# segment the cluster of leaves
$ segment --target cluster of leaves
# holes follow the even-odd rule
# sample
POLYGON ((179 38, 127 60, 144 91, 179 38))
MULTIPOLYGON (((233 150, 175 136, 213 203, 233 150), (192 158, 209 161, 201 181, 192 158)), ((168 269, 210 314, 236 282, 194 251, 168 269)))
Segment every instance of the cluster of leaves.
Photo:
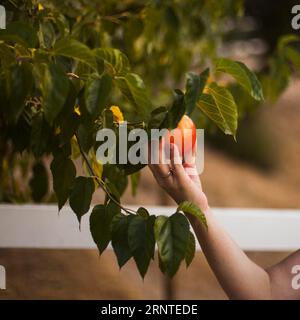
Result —
POLYGON ((121 213, 120 207, 111 201, 105 205, 98 205, 94 207, 90 217, 90 227, 93 238, 98 247, 100 254, 106 249, 110 241, 116 255, 120 269, 132 256, 134 259, 138 269, 142 277, 144 277, 148 269, 151 259, 154 259, 155 253, 155 244, 157 244, 159 255, 159 264, 162 271, 171 277, 176 273, 183 259, 187 266, 192 262, 195 252, 195 239, 193 234, 190 230, 189 223, 183 212, 194 216, 205 225, 205 217, 198 207, 188 202, 182 202, 175 213, 169 217, 150 215, 146 208, 140 207, 135 214, 125 214, 121 213))
MULTIPOLYGON (((7 30, 0 30, 0 159, 1 199, 5 201, 23 200, 24 196, 16 197, 15 184, 9 194, 4 178, 7 168, 22 154, 33 155, 33 174, 30 180, 31 196, 34 201, 43 201, 48 191, 48 175, 44 160, 50 158, 54 189, 59 209, 68 201, 79 221, 89 211, 93 194, 98 187, 107 194, 104 203, 94 207, 90 217, 91 232, 101 254, 111 240, 120 268, 133 256, 142 277, 146 274, 150 261, 154 256, 155 243, 157 243, 161 271, 171 276, 175 274, 183 259, 189 265, 195 253, 195 239, 189 229, 189 223, 183 213, 194 215, 205 225, 205 217, 198 207, 190 203, 182 203, 171 217, 153 217, 144 207, 135 211, 121 206, 120 200, 130 178, 133 194, 136 190, 141 166, 101 164, 96 158, 96 151, 99 145, 95 138, 97 131, 103 128, 114 129, 117 135, 119 124, 125 116, 130 128, 175 128, 184 114, 193 116, 199 112, 227 134, 235 137, 238 124, 238 108, 231 92, 218 81, 220 74, 226 74, 232 77, 248 95, 260 102, 263 98, 262 89, 255 75, 243 63, 216 57, 217 42, 221 40, 220 23, 223 19, 237 16, 241 10, 241 0, 191 1, 187 4, 180 1, 149 1, 142 4, 138 1, 89 1, 85 0, 61 1, 9 0, 4 3, 8 16, 7 30), (198 72, 187 72, 184 92, 178 89, 174 91, 173 102, 168 94, 165 106, 156 107, 163 98, 167 83, 177 84, 189 67, 198 72), (75 159, 81 159, 85 175, 79 177, 74 163, 75 159), (210 63, 214 63, 214 69, 204 69, 210 63), (151 84, 151 90, 145 86, 144 79, 151 84), (161 91, 160 98, 156 98, 158 87, 161 91), (122 110, 110 106, 118 104, 122 110)), ((23 178, 31 167, 31 161, 24 166, 23 178)), ((290 60, 294 54, 288 52, 290 60)), ((8 176, 14 181, 13 173, 8 176)))

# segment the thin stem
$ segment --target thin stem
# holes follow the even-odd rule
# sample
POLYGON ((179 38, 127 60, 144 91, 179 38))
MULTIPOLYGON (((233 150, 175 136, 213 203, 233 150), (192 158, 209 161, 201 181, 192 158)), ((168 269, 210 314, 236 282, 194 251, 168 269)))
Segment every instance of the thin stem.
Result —
POLYGON ((133 210, 128 208, 123 207, 108 191, 105 186, 103 181, 96 175, 86 155, 81 146, 79 138, 76 132, 75 134, 80 152, 83 158, 86 163, 91 176, 96 179, 97 182, 99 186, 107 195, 111 201, 112 201, 124 211, 129 214, 133 214, 132 213, 136 214, 136 211, 133 210))
POLYGON ((120 24, 120 19, 126 17, 127 17, 132 13, 128 12, 121 12, 121 13, 109 15, 104 16, 100 17, 104 20, 107 20, 117 24, 120 24))
POLYGON ((70 72, 66 74, 68 75, 67 76, 77 79, 80 79, 80 77, 74 73, 70 72))
POLYGON ((70 72, 66 73, 67 76, 71 78, 82 80, 83 80, 83 81, 88 79, 88 76, 83 76, 85 75, 78 76, 77 74, 70 72))

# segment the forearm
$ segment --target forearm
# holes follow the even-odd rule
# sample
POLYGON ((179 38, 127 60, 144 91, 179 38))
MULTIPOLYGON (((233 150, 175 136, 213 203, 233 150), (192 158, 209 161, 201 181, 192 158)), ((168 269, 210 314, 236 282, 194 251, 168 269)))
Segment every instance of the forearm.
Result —
POLYGON ((246 255, 237 245, 226 232, 214 217, 209 209, 205 211, 208 227, 207 231, 194 217, 188 216, 199 242, 208 262, 224 290, 231 299, 271 299, 270 281, 268 273, 249 259, 246 255))
POLYGON ((271 299, 270 278, 267 272, 252 262, 230 237, 214 218, 208 207, 207 199, 202 190, 201 183, 195 165, 182 165, 179 152, 176 146, 172 144, 170 155, 172 167, 172 172, 169 167, 164 164, 156 165, 149 165, 160 186, 166 190, 169 194, 178 204, 184 201, 191 201, 198 205, 206 215, 208 226, 208 231, 194 216, 188 216, 204 253, 211 267, 223 288, 231 299, 271 299))

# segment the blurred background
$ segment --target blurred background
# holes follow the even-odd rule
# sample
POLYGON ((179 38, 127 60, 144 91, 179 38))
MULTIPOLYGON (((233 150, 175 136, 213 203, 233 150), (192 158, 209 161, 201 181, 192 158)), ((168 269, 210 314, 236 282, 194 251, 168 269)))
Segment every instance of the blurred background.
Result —
MULTIPOLYGON (((300 208, 299 190, 300 182, 299 156, 300 152, 300 82, 297 75, 297 67, 291 67, 287 61, 282 62, 277 55, 278 42, 283 35, 300 33, 291 28, 291 9, 297 1, 246 0, 242 11, 241 1, 222 1, 223 9, 215 1, 211 1, 212 8, 209 16, 205 10, 191 12, 189 24, 177 10, 184 10, 184 1, 164 1, 156 1, 156 5, 174 29, 160 30, 152 44, 153 48, 142 49, 147 37, 151 38, 150 27, 155 29, 160 22, 155 9, 144 27, 139 19, 126 25, 125 32, 117 36, 119 31, 112 21, 107 20, 106 31, 115 34, 113 44, 125 51, 136 72, 142 73, 159 103, 166 101, 168 89, 182 83, 182 74, 196 62, 189 59, 190 47, 197 49, 201 42, 201 53, 205 49, 211 55, 227 56, 242 61, 256 71, 263 84, 266 100, 263 105, 258 105, 232 86, 238 104, 241 109, 237 143, 220 132, 210 123, 202 124, 201 115, 195 114, 193 119, 200 125, 205 125, 205 167, 201 179, 211 207, 300 208), (181 35, 182 29, 191 36, 179 50, 176 43, 181 35), (168 56, 163 51, 166 40, 174 44, 174 56, 168 56), (165 79, 159 90, 151 85, 158 76, 165 79), (217 8, 228 11, 224 16, 218 16, 217 8), (202 33, 207 37, 199 39, 202 33)), ((0 299, 161 299, 165 297, 164 278, 156 264, 152 263, 144 282, 140 278, 132 260, 119 271, 113 252, 106 251, 99 259, 97 250, 38 250, 0 249, 0 264, 5 265, 9 273, 7 291, 0 291, 0 299)), ((187 270, 183 265, 172 282, 175 299, 227 299, 208 266, 202 254, 198 252, 195 259, 187 270)), ((2 202, 19 203, 33 202, 28 187, 32 178, 32 171, 24 176, 21 169, 33 166, 30 158, 15 156, 11 159, 5 158, 2 180, 2 202)), ((172 201, 156 184, 148 168, 141 170, 140 183, 135 196, 127 189, 122 199, 122 203, 148 205, 175 205, 172 201)), ((264 268, 279 261, 289 253, 248 252, 249 256, 264 268)), ((51 173, 47 181, 46 194, 37 202, 50 203, 55 201, 51 188, 51 173)), ((79 9, 77 1, 64 1, 64 5, 57 1, 57 6, 67 7, 71 15, 79 9)), ((130 9, 139 12, 142 1, 124 1, 130 9)), ((100 191, 94 195, 93 203, 100 203, 104 198, 100 191)), ((194 71, 207 63, 202 56, 194 71)), ((50 159, 44 157, 43 162, 49 165, 50 159)), ((117 8, 119 4, 113 3, 111 9, 117 8)), ((80 161, 76 169, 81 170, 80 161)))

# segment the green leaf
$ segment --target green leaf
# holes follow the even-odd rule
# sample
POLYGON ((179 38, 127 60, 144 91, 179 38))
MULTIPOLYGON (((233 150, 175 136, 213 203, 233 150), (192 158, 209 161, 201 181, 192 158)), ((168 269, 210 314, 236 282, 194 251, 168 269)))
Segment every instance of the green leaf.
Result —
MULTIPOLYGON (((32 128, 29 113, 30 108, 27 106, 24 111, 21 115, 18 121, 15 125, 14 129, 10 133, 11 145, 13 145, 13 149, 16 154, 19 152, 21 156, 24 150, 28 151, 28 155, 30 152, 30 143, 32 128)), ((1 100, 1 96, 0 99, 2 106, 6 106, 5 100, 1 100)), ((20 162, 18 160, 15 164, 15 165, 20 162)), ((2 133, 1 131, 2 136, 6 136, 2 133)), ((5 128, 4 131, 5 133, 5 128)))
POLYGON ((173 129, 176 128, 182 117, 185 113, 186 109, 185 104, 184 97, 183 93, 179 90, 175 90, 174 93, 174 101, 172 106, 168 113, 169 121, 169 129, 173 129))
POLYGON ((118 262, 119 267, 121 268, 132 256, 131 249, 130 251, 128 240, 128 227, 131 220, 134 216, 132 215, 126 216, 122 214, 118 214, 113 218, 112 223, 112 246, 116 255, 118 262))
POLYGON ((130 175, 131 187, 131 191, 133 196, 136 196, 138 186, 140 178, 140 172, 136 172, 130 175))
POLYGON ((218 86, 216 83, 211 83, 208 87, 209 94, 203 94, 201 95, 197 105, 201 111, 209 117, 225 134, 229 134, 234 136, 235 139, 238 123, 238 114, 237 107, 233 98, 230 92, 226 88, 218 86))
POLYGON ((90 229, 94 242, 96 243, 101 255, 108 245, 111 240, 111 226, 112 220, 114 216, 120 213, 120 209, 117 205, 110 201, 106 206, 104 205, 98 205, 94 207, 92 212, 90 216, 90 229))
POLYGON ((79 222, 80 224, 81 218, 82 216, 89 211, 90 205, 95 188, 95 186, 94 182, 92 178, 84 177, 77 177, 74 182, 74 184, 69 198, 70 206, 77 216, 79 222))
POLYGON ((107 74, 105 74, 100 77, 102 78, 93 79, 89 80, 86 85, 85 92, 85 101, 86 107, 88 111, 92 116, 96 117, 100 115, 103 110, 106 106, 112 87, 112 78, 107 74))
POLYGON ((61 13, 57 14, 53 17, 55 24, 59 32, 59 34, 61 37, 65 37, 70 34, 70 24, 68 19, 61 13))
POLYGON ((117 164, 117 168, 118 167, 124 171, 125 175, 131 175, 136 173, 142 169, 147 165, 143 164, 139 164, 133 165, 129 163, 127 164, 117 164))
POLYGON ((159 238, 159 234, 161 229, 163 225, 167 222, 168 218, 167 216, 158 216, 156 219, 155 223, 154 228, 155 239, 157 240, 159 238))
POLYGON ((51 128, 48 123, 44 118, 44 114, 41 112, 39 112, 33 117, 32 122, 31 136, 30 143, 31 149, 35 157, 38 158, 40 157, 47 151, 49 142, 51 135, 51 128))
POLYGON ((122 93, 134 107, 136 112, 141 116, 147 118, 152 110, 152 104, 148 96, 143 80, 136 74, 132 73, 125 74, 127 75, 119 76, 115 77, 116 84, 122 93))
POLYGON ((198 206, 191 202, 187 201, 184 201, 180 203, 177 209, 177 212, 183 211, 182 212, 190 214, 194 216, 207 228, 207 223, 206 218, 204 214, 198 206))
POLYGON ((77 136, 80 144, 84 152, 88 153, 92 146, 95 141, 95 133, 93 125, 94 124, 90 121, 86 121, 79 124, 77 131, 77 136))
POLYGON ((51 125, 55 119, 61 111, 66 101, 69 89, 69 81, 61 68, 57 65, 53 63, 49 65, 43 64, 38 67, 38 76, 44 100, 43 105, 46 119, 51 125))
POLYGON ((146 218, 138 215, 132 218, 129 224, 128 229, 128 241, 129 247, 132 253, 137 266, 140 273, 143 278, 147 272, 151 258, 154 256, 155 245, 154 232, 154 224, 155 218, 154 216, 146 218))
POLYGON ((10 69, 9 76, 9 104, 8 108, 9 115, 9 119, 15 122, 18 120, 25 106, 25 101, 28 94, 29 96, 33 87, 33 77, 31 71, 30 64, 22 64, 20 65, 15 65, 10 69))
POLYGON ((189 224, 186 218, 182 213, 176 213, 168 218, 157 218, 155 222, 155 237, 158 247, 160 257, 167 274, 171 277, 174 276, 178 269, 182 260, 185 258, 186 250, 188 245, 189 237, 189 224))
POLYGON ((105 128, 114 129, 114 116, 111 110, 109 109, 105 109, 103 113, 103 127, 105 128))
POLYGON ((109 243, 110 239, 110 222, 107 214, 105 205, 98 205, 93 208, 93 209, 90 216, 90 228, 91 234, 95 243, 96 243, 99 250, 100 254, 104 251, 109 243))
POLYGON ((195 254, 196 247, 196 243, 195 238, 192 232, 190 230, 189 232, 189 238, 186 252, 185 257, 186 266, 188 267, 191 263, 194 258, 195 254))
POLYGON ((64 38, 56 42, 53 53, 56 55, 59 55, 74 59, 84 63, 88 65, 92 68, 97 71, 97 65, 95 57, 91 49, 84 44, 76 40, 69 38, 64 38))
POLYGON ((185 101, 183 92, 180 90, 176 89, 174 92, 174 99, 173 103, 171 107, 168 111, 164 121, 163 122, 160 127, 163 128, 173 129, 176 128, 182 117, 185 113, 186 110, 185 105, 185 101))
POLYGON ((36 46, 37 42, 37 34, 34 28, 29 24, 24 22, 19 21, 15 21, 8 24, 6 29, 4 30, 0 30, 0 40, 2 40, 10 42, 17 43, 23 46, 24 47, 34 48, 36 46))
POLYGON ((52 22, 48 21, 43 21, 39 23, 38 37, 40 42, 41 47, 49 49, 50 48, 54 45, 56 39, 56 35, 54 26, 53 26, 52 22))
POLYGON ((126 189, 128 184, 128 179, 126 175, 125 174, 124 170, 120 170, 116 165, 106 164, 103 167, 103 179, 104 177, 106 183, 108 183, 110 188, 113 187, 113 188, 115 192, 113 192, 116 197, 118 198, 122 196, 126 189))
POLYGON ((15 56, 14 52, 9 45, 4 43, 0 43, 0 56, 2 67, 4 67, 4 68, 14 63, 15 61, 15 56))
POLYGON ((59 210, 63 207, 67 200, 70 194, 71 188, 74 182, 76 174, 76 169, 74 163, 70 159, 61 155, 54 158, 50 166, 53 178, 53 188, 56 194, 58 200, 58 204, 59 210))
POLYGON ((94 49, 94 52, 96 57, 101 59, 112 68, 115 74, 120 74, 129 72, 130 68, 130 65, 127 56, 120 51, 120 50, 112 48, 96 48, 98 49, 94 49))
POLYGON ((223 72, 229 74, 256 100, 261 101, 264 99, 261 85, 256 76, 253 72, 248 69, 246 65, 242 63, 237 61, 233 61, 225 58, 217 59, 216 66, 216 72, 223 72))
POLYGON ((285 50, 286 46, 294 42, 298 42, 300 41, 300 37, 298 35, 294 34, 288 34, 280 37, 278 41, 277 46, 279 52, 282 53, 283 50, 285 50))
POLYGON ((273 103, 279 96, 288 86, 291 75, 291 71, 289 66, 284 56, 275 56, 270 62, 270 75, 264 79, 264 87, 267 94, 268 99, 273 103))
POLYGON ((137 215, 141 216, 139 217, 148 218, 150 216, 148 211, 147 209, 143 207, 139 207, 137 210, 137 215))
POLYGON ((284 52, 286 57, 293 65, 298 72, 299 74, 300 72, 300 54, 296 49, 289 47, 287 47, 284 52))
POLYGON ((80 123, 80 116, 77 114, 73 112, 66 112, 62 114, 61 115, 59 125, 61 132, 59 136, 60 141, 60 145, 63 145, 69 142, 72 138, 76 132, 80 123))
POLYGON ((158 256, 159 268, 163 274, 166 274, 166 268, 160 256, 159 252, 158 251, 158 256))
POLYGON ((156 129, 160 128, 167 115, 168 109, 164 107, 158 107, 151 112, 151 117, 149 121, 148 126, 151 129, 156 129))
POLYGON ((191 115, 195 107, 200 95, 202 92, 207 81, 209 74, 209 69, 207 69, 204 71, 199 75, 196 74, 191 72, 187 74, 186 86, 185 99, 186 111, 187 115, 191 115))
POLYGON ((39 161, 34 164, 32 171, 33 171, 33 175, 29 183, 31 189, 32 199, 36 202, 41 202, 48 192, 48 176, 47 171, 43 163, 39 161))

